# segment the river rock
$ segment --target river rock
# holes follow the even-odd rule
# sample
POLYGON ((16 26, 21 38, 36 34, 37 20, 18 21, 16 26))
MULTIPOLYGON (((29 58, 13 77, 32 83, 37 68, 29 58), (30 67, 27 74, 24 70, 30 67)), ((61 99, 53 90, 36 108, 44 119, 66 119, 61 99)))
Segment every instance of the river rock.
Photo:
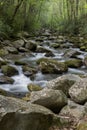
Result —
POLYGON ((78 120, 82 118, 83 118, 86 113, 85 108, 83 105, 80 105, 70 100, 68 101, 68 105, 67 105, 60 111, 59 115, 64 116, 64 115, 69 117, 70 115, 72 119, 73 116, 74 117, 78 120))
POLYGON ((24 46, 25 45, 24 40, 20 39, 15 41, 12 43, 13 46, 18 49, 19 48, 24 46))
POLYGON ((34 84, 32 84, 32 83, 27 86, 27 87, 30 92, 34 91, 38 91, 42 90, 42 87, 38 85, 34 84))
POLYGON ((69 94, 72 100, 80 104, 82 104, 86 102, 87 100, 87 78, 82 78, 84 79, 81 79, 72 86, 69 90, 69 94))
POLYGON ((87 67, 87 56, 85 56, 84 61, 84 62, 87 67))
POLYGON ((44 47, 40 46, 38 46, 36 51, 39 53, 52 53, 51 50, 48 49, 44 47))
POLYGON ((71 74, 68 74, 61 76, 57 78, 47 82, 46 86, 48 87, 46 88, 57 90, 61 90, 67 95, 65 96, 69 96, 69 90, 70 88, 73 84, 81 79, 78 75, 71 74))
POLYGON ((33 76, 31 75, 36 74, 37 70, 36 68, 26 65, 25 64, 22 68, 22 69, 24 73, 24 75, 29 76, 33 76))
POLYGON ((16 54, 18 54, 18 50, 14 47, 7 46, 6 49, 9 53, 16 54))
POLYGON ((0 57, 7 56, 5 55, 9 54, 7 50, 3 48, 1 49, 0 50, 0 57))
POLYGON ((18 74, 18 70, 14 67, 10 65, 4 65, 2 66, 1 67, 2 73, 4 73, 4 75, 9 76, 13 76, 18 74))
POLYGON ((65 61, 65 63, 68 67, 73 68, 78 68, 82 66, 83 64, 82 60, 78 59, 72 59, 65 61))
POLYGON ((64 54, 65 57, 74 58, 75 58, 79 55, 82 54, 78 51, 73 49, 68 49, 64 54))
POLYGON ((65 94, 60 90, 45 89, 42 90, 37 92, 32 92, 30 97, 30 101, 35 104, 38 104, 46 107, 52 110, 53 111, 58 113, 67 103, 67 98, 65 94))
POLYGON ((18 129, 23 130, 48 130, 50 126, 52 126, 55 116, 51 111, 42 106, 31 104, 21 100, 13 98, 1 96, 0 94, 0 130, 20 130, 18 129))
POLYGON ((11 78, 7 76, 0 76, 0 84, 13 84, 14 82, 15 81, 11 78))
POLYGON ((68 68, 66 64, 62 62, 58 62, 58 61, 45 58, 42 58, 38 60, 37 63, 40 63, 40 68, 42 73, 45 74, 54 74, 52 73, 56 74, 60 74, 64 72, 67 72, 68 70, 68 68))
POLYGON ((2 65, 6 65, 7 63, 7 61, 6 61, 0 57, 0 68, 2 65))
POLYGON ((51 44, 51 48, 52 47, 56 49, 60 47, 60 44, 58 43, 55 43, 51 44))
POLYGON ((28 49, 24 48, 26 47, 21 47, 17 50, 20 52, 24 52, 22 53, 27 52, 28 52, 28 49))
POLYGON ((36 42, 34 40, 30 40, 26 43, 25 48, 29 50, 34 51, 36 50, 37 46, 36 42))

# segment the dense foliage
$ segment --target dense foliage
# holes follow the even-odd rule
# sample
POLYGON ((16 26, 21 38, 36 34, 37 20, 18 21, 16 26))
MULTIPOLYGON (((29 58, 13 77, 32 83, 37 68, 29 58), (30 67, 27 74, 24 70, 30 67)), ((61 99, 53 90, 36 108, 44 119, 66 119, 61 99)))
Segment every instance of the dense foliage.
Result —
POLYGON ((60 32, 67 33, 71 33, 69 32, 76 34, 80 33, 85 34, 87 33, 87 0, 0 0, 0 34, 5 35, 10 34, 14 34, 12 33, 20 31, 22 30, 30 32, 34 32, 35 31, 40 30, 43 28, 48 28, 52 30, 56 30, 60 32))

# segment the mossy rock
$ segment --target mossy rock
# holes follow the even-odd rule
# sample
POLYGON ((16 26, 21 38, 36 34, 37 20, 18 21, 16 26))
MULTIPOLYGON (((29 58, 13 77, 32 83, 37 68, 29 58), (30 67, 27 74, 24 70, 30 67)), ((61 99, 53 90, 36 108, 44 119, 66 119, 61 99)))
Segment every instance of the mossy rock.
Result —
POLYGON ((85 51, 87 47, 86 46, 82 46, 81 45, 80 50, 85 51))
POLYGON ((43 58, 42 58, 37 61, 38 65, 40 62, 40 68, 42 73, 45 74, 55 74, 53 73, 60 74, 64 72, 67 72, 68 70, 68 69, 67 65, 63 62, 59 62, 55 60, 54 60, 43 58))
POLYGON ((82 60, 78 59, 71 59, 65 62, 65 64, 69 67, 74 68, 78 68, 82 66, 83 65, 82 60))
POLYGON ((83 122, 85 123, 80 123, 78 127, 77 126, 77 130, 87 130, 87 122, 83 122))
POLYGON ((32 76, 32 75, 37 73, 37 69, 33 67, 26 65, 25 64, 22 68, 22 69, 24 73, 24 75, 28 76, 32 76))
POLYGON ((60 47, 60 44, 56 43, 55 43, 50 46, 56 49, 60 47))
POLYGON ((30 92, 34 91, 38 91, 42 90, 42 87, 38 85, 34 84, 32 84, 32 83, 27 86, 27 87, 30 92))
POLYGON ((8 51, 4 49, 0 49, 0 57, 4 56, 8 54, 8 51))
POLYGON ((2 73, 4 73, 4 75, 9 76, 13 76, 18 74, 18 70, 14 67, 9 65, 4 65, 2 66, 1 67, 2 73))
POLYGON ((6 65, 7 63, 7 61, 3 60, 0 56, 0 68, 2 65, 6 65))
POLYGON ((27 63, 23 61, 17 60, 15 61, 15 65, 27 65, 27 63))

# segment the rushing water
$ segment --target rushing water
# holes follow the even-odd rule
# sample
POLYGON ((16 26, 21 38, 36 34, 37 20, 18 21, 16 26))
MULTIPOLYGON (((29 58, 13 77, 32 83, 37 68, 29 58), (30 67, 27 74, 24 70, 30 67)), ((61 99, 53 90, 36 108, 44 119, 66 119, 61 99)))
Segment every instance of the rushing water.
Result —
MULTIPOLYGON (((25 76, 22 71, 22 67, 20 66, 12 65, 15 66, 18 70, 19 74, 17 75, 12 77, 15 81, 13 85, 7 84, 1 85, 0 88, 3 88, 8 91, 16 93, 14 92, 28 92, 27 86, 29 83, 33 83, 41 85, 43 87, 47 86, 46 85, 46 82, 59 76, 61 75, 55 74, 49 74, 43 75, 39 70, 37 73, 34 77, 34 80, 32 80, 28 77, 25 76)), ((66 48, 64 49, 54 50, 56 49, 51 48, 45 44, 44 48, 45 47, 47 49, 51 50, 55 56, 53 57, 48 57, 51 58, 58 60, 63 61, 65 60, 64 54, 67 49, 66 48)), ((30 63, 34 66, 36 65, 35 62, 37 60, 41 58, 45 57, 45 53, 33 53, 33 55, 28 57, 28 56, 24 58, 21 59, 21 61, 25 61, 30 63)), ((82 66, 82 67, 78 69, 70 68, 69 68, 67 73, 80 74, 85 74, 85 75, 87 74, 87 70, 86 70, 85 66, 82 66)), ((78 48, 72 48, 72 46, 70 43, 70 49, 77 50, 82 54, 78 55, 78 59, 79 58, 83 60, 85 55, 87 55, 87 53, 85 52, 80 51, 78 48)), ((0 70, 0 75, 2 75, 1 71, 0 70)), ((67 44, 69 44, 68 42, 67 44)))

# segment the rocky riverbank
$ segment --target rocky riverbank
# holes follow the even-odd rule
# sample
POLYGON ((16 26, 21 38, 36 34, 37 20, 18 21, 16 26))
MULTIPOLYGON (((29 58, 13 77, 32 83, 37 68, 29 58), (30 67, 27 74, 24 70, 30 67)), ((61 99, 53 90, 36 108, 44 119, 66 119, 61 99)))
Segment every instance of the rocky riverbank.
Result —
POLYGON ((35 36, 31 37, 26 33, 18 34, 16 40, 10 39, 12 40, 1 40, 0 49, 0 129, 3 130, 7 129, 8 130, 20 130, 18 129, 25 130, 86 130, 87 128, 86 122, 87 122, 87 82, 87 59, 86 38, 80 36, 76 37, 66 36, 61 36, 55 33, 53 34, 48 31, 46 31, 39 36, 35 36))

